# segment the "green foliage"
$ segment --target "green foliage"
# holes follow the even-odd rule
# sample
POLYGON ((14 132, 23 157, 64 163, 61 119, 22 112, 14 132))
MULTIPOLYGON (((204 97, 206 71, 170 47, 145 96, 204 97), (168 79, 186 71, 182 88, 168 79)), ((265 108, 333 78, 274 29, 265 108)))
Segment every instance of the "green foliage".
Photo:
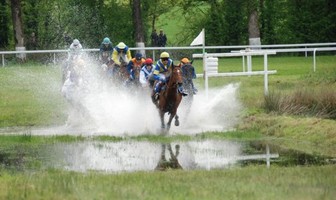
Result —
POLYGON ((9 25, 10 19, 10 13, 8 4, 6 0, 0 0, 0 39, 1 37, 0 44, 0 50, 4 49, 9 45, 10 37, 10 23, 9 25))

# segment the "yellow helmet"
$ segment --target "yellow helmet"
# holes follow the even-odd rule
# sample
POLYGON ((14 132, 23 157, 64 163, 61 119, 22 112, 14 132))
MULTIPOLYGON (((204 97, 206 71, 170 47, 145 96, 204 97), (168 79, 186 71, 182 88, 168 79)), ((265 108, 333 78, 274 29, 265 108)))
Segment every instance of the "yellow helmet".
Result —
POLYGON ((125 49, 126 46, 125 43, 121 42, 116 46, 120 49, 125 49))
POLYGON ((190 62, 188 58, 184 58, 180 60, 182 61, 181 62, 184 64, 189 63, 190 62))
POLYGON ((160 54, 160 58, 169 58, 169 53, 165 52, 163 52, 160 54))

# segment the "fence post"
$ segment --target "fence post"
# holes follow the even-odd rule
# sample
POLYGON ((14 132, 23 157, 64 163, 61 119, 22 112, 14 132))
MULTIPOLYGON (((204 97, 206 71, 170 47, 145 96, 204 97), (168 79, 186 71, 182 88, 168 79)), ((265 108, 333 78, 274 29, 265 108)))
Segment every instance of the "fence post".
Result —
POLYGON ((271 167, 270 166, 270 151, 269 146, 270 145, 266 144, 266 158, 267 168, 271 167))

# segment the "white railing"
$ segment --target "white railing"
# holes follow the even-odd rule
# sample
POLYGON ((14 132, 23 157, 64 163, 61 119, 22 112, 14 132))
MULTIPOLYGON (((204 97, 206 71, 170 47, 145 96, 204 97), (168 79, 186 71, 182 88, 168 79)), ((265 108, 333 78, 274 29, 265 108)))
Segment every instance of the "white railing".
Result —
MULTIPOLYGON (((267 45, 261 45, 253 46, 247 45, 225 46, 196 46, 174 47, 131 47, 130 50, 141 50, 152 51, 152 58, 155 59, 155 52, 162 50, 194 50, 221 49, 230 51, 237 50, 244 50, 248 48, 252 49, 257 48, 265 50, 274 50, 278 53, 305 52, 306 57, 308 52, 314 52, 314 60, 317 51, 334 51, 334 48, 336 48, 336 43, 308 43, 306 44, 289 44, 267 45)), ((2 59, 2 66, 5 66, 5 55, 16 54, 26 54, 47 53, 52 53, 54 58, 53 62, 56 62, 56 54, 62 53, 66 53, 69 51, 65 49, 63 50, 37 50, 15 51, 0 51, 2 59)), ((84 49, 84 51, 89 52, 98 52, 100 49, 84 49)))

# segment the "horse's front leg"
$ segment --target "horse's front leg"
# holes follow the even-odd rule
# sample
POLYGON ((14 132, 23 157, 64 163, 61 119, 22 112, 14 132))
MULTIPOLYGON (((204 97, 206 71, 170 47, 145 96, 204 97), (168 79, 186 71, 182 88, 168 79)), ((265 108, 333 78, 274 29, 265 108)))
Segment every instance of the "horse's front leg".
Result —
POLYGON ((167 130, 169 130, 171 126, 172 119, 174 118, 175 114, 170 114, 170 115, 167 125, 167 130))
POLYGON ((166 114, 162 111, 160 111, 161 127, 163 130, 165 127, 164 118, 164 114, 166 114))
POLYGON ((179 117, 176 113, 175 118, 175 126, 179 126, 180 122, 179 121, 179 117))

